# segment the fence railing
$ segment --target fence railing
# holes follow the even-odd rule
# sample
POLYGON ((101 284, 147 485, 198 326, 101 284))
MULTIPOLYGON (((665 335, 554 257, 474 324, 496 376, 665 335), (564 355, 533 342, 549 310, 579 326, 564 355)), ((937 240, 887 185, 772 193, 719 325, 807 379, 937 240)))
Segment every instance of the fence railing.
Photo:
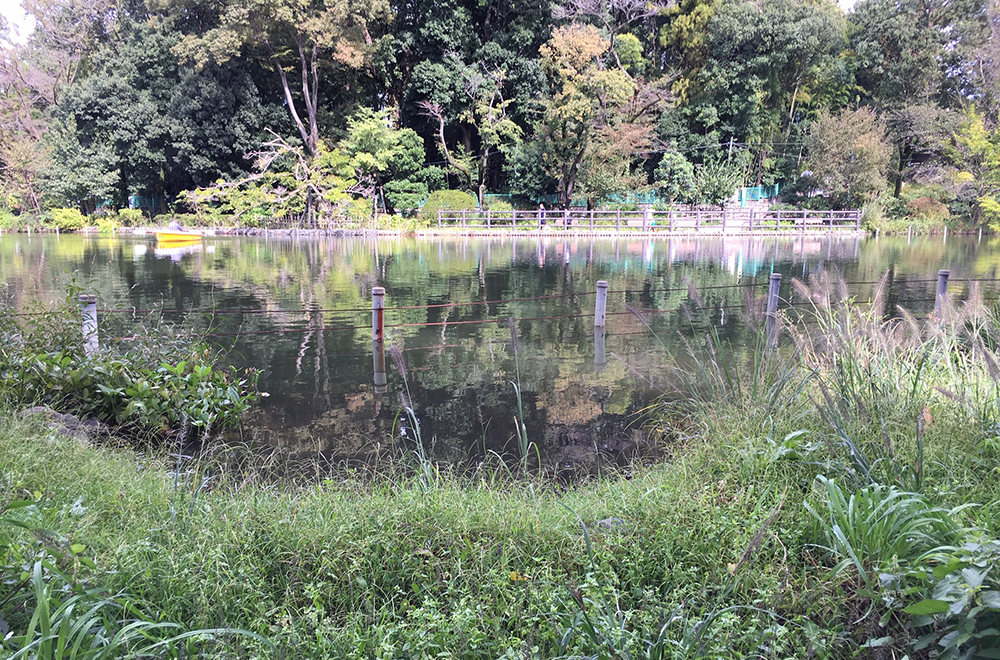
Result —
POLYGON ((476 232, 528 231, 546 228, 594 232, 685 232, 732 233, 786 231, 860 230, 861 210, 816 211, 812 210, 768 210, 740 209, 665 211, 616 211, 568 209, 564 210, 494 211, 486 210, 438 210, 438 229, 453 228, 476 232))

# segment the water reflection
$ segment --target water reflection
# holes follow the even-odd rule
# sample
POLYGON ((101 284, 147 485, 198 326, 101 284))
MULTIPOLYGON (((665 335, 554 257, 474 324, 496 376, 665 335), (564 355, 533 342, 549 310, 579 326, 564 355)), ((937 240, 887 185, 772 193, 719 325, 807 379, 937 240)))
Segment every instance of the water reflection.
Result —
MULTIPOLYGON (((261 386, 270 392, 255 421, 261 441, 304 455, 319 451, 336 458, 364 458, 389 442, 404 442, 396 416, 403 405, 413 405, 435 456, 456 461, 514 449, 515 382, 519 377, 528 432, 550 464, 591 466, 643 450, 648 440, 634 418, 662 392, 671 358, 649 330, 680 352, 685 341, 697 346, 711 327, 738 346, 760 319, 742 312, 747 299, 763 296, 771 272, 784 274, 783 297, 793 296, 789 280, 835 269, 852 282, 871 282, 890 271, 889 305, 904 304, 922 313, 932 309, 933 285, 917 281, 950 267, 954 290, 961 295, 963 277, 995 277, 1000 260, 1000 243, 994 238, 874 239, 816 236, 609 239, 551 236, 515 239, 215 238, 200 245, 162 251, 141 240, 94 236, 3 236, 0 240, 0 299, 15 306, 61 298, 69 279, 99 295, 101 308, 135 308, 135 314, 101 314, 102 336, 132 335, 136 319, 151 322, 142 310, 164 308, 163 322, 200 332, 232 335, 215 339, 230 363, 261 369, 261 386), (371 290, 386 287, 386 338, 382 347, 371 342, 371 290), (595 334, 593 319, 595 281, 609 280, 607 329, 595 334), (401 349, 412 400, 407 400, 401 371, 384 353, 392 345, 401 349), (518 362, 515 366, 507 317, 517 318, 518 362), (760 288, 715 288, 754 283, 760 288)), ((851 288, 860 299, 868 298, 870 283, 851 288)))

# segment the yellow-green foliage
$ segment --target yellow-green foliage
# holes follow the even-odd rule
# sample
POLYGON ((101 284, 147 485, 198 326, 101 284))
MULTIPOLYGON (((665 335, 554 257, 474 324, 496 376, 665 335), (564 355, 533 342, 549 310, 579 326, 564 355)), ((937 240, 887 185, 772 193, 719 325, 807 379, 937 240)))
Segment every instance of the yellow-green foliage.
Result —
POLYGON ((64 208, 53 208, 48 213, 47 224, 62 231, 76 231, 82 229, 86 224, 86 218, 78 209, 64 208))
POLYGON ((429 223, 437 220, 438 210, 461 210, 474 209, 478 206, 475 197, 467 192, 458 190, 439 190, 431 194, 420 210, 419 217, 425 222, 429 223))

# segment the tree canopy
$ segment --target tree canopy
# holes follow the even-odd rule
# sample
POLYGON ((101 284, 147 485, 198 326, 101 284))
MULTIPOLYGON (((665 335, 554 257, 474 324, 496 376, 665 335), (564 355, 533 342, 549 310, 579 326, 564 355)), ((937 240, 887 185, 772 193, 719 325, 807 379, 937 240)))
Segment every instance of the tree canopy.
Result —
MULTIPOLYGON (((724 204, 738 186, 781 184, 791 190, 808 184, 833 205, 860 204, 860 199, 899 194, 908 181, 940 186, 955 212, 980 221, 993 209, 988 152, 996 148, 1000 106, 1000 8, 991 0, 861 0, 846 14, 833 0, 684 0, 665 4, 648 0, 435 0, 218 0, 26 0, 37 27, 24 43, 3 46, 0 59, 0 204, 13 212, 32 213, 54 206, 74 206, 87 213, 126 206, 139 195, 152 213, 187 204, 200 189, 221 204, 219 182, 246 193, 249 180, 262 191, 280 164, 298 159, 312 172, 300 181, 333 180, 346 196, 375 211, 412 213, 437 189, 452 188, 470 192, 483 207, 489 193, 510 194, 527 204, 596 205, 619 202, 635 192, 654 192, 663 203, 724 204), (277 148, 284 154, 261 171, 261 154, 277 148)), ((341 212, 318 185, 303 197, 303 213, 341 212)))

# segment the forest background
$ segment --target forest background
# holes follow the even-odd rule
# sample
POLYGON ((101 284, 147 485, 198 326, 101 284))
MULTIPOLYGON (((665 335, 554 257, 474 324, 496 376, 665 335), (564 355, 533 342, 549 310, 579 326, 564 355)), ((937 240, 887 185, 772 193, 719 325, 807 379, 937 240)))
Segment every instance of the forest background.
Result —
POLYGON ((192 222, 229 217, 249 226, 275 215, 357 219, 446 207, 576 206, 620 208, 646 201, 663 208, 680 204, 721 205, 742 185, 797 207, 866 208, 866 223, 909 217, 932 225, 1000 225, 1000 4, 995 0, 861 0, 848 13, 830 0, 560 0, 24 0, 35 29, 19 44, 4 19, 0 82, 0 224, 16 225, 34 217, 69 230, 97 217, 109 225, 138 223, 140 213, 193 213, 192 222))

